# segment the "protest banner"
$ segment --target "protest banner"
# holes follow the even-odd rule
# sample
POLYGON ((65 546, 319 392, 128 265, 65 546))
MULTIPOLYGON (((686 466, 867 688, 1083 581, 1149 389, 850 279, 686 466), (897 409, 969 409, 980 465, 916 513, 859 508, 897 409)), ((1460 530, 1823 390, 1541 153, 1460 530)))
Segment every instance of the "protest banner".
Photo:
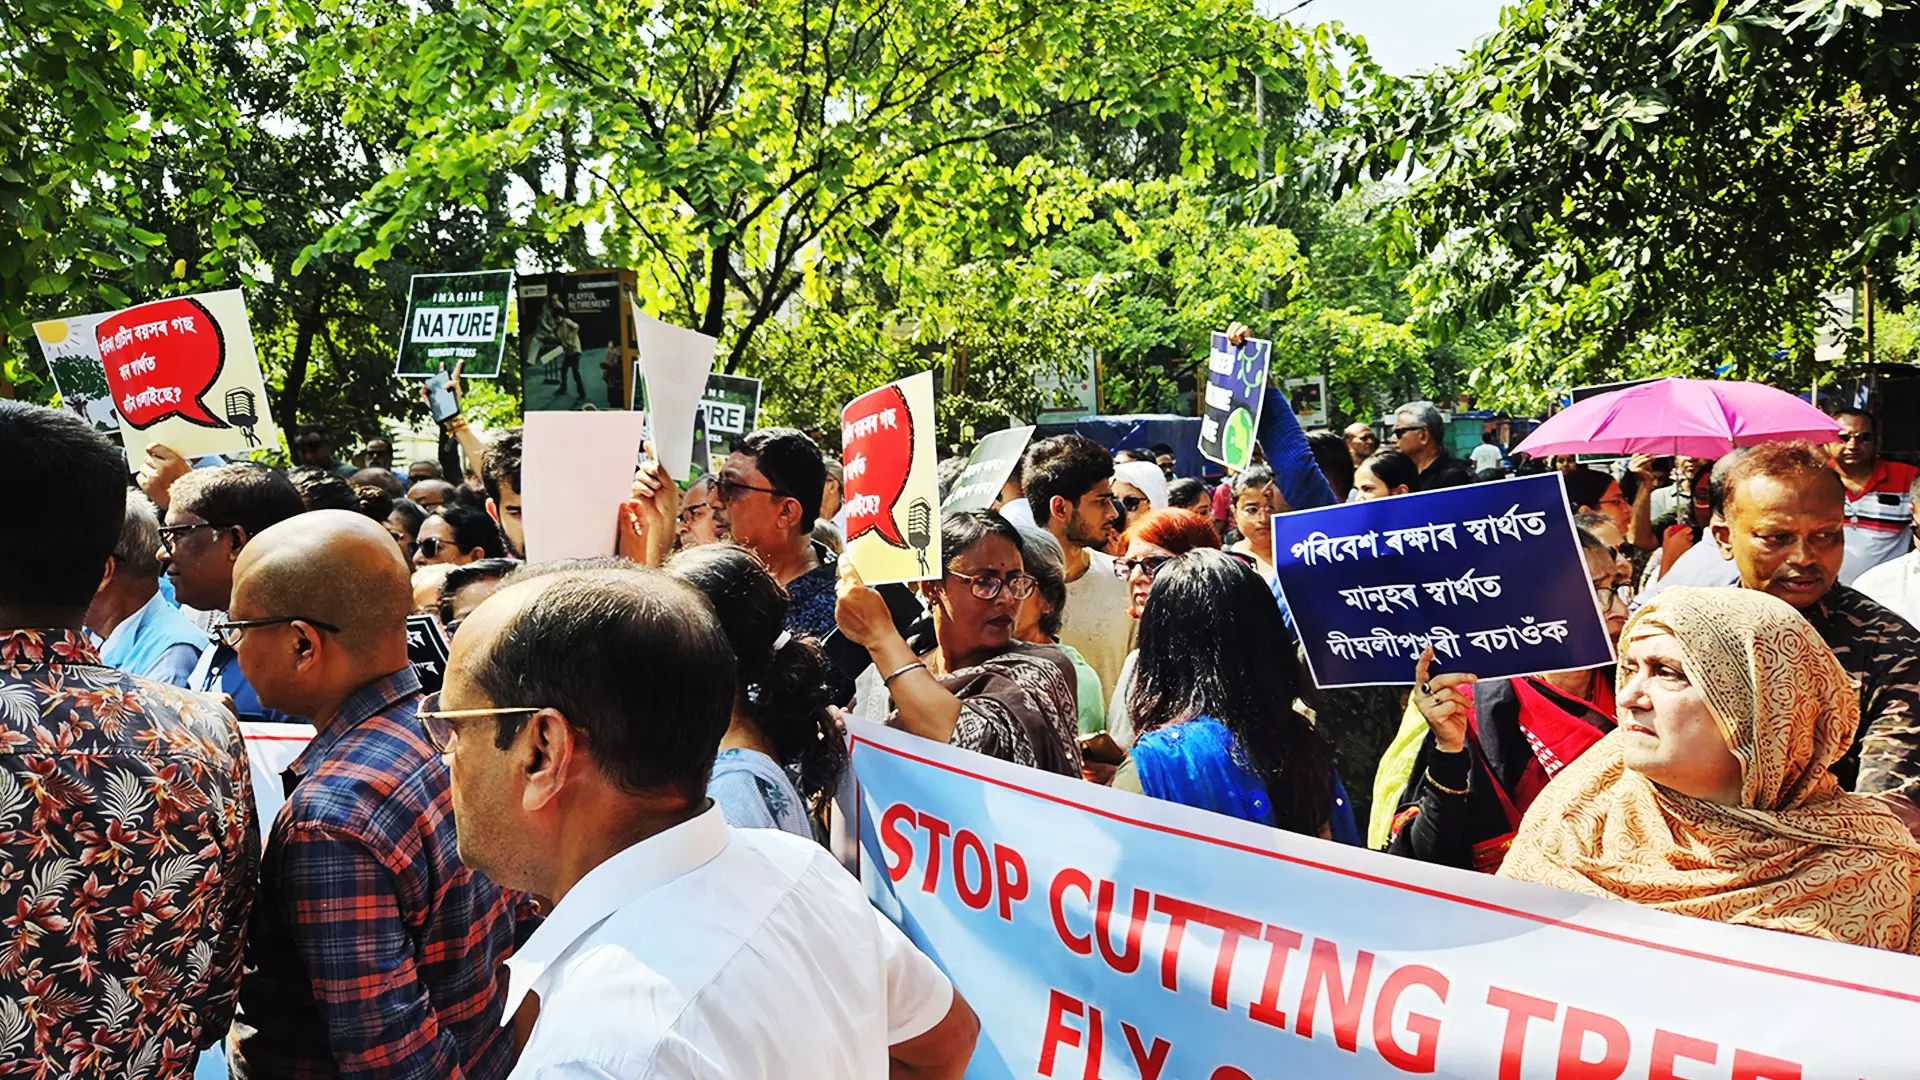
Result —
POLYGON ((95 330, 106 314, 90 314, 34 323, 33 328, 64 408, 91 424, 95 431, 119 442, 121 427, 101 358, 95 330))
POLYGON ((1284 387, 1297 421, 1304 429, 1325 425, 1328 419, 1326 378, 1322 374, 1310 377, 1285 379, 1284 387))
POLYGON ((1203 456, 1236 472, 1250 466, 1270 369, 1271 342, 1250 337, 1237 347, 1229 344, 1226 333, 1212 333, 1204 412, 1197 446, 1203 456))
POLYGON ((227 290, 151 302, 110 314, 96 325, 95 335, 130 460, 138 462, 149 444, 163 444, 186 458, 245 451, 273 445, 277 437, 241 290, 227 290))
POLYGON ((1613 660, 1612 648, 1571 522, 1558 472, 1278 515, 1272 520, 1276 571, 1285 604, 1295 622, 1316 686, 1409 685, 1422 649, 1434 648, 1433 672, 1469 672, 1489 678, 1591 667, 1613 660))
POLYGON ((1920 957, 1717 923, 1344 846, 983 757, 868 722, 848 721, 860 798, 861 875, 874 902, 946 971, 983 1024, 968 1077, 1175 1080, 1345 1080, 1429 1075, 1463 1080, 1896 1078, 1914 1076, 1913 1024, 1920 1023, 1920 957))
POLYGON ((425 377, 460 366, 464 378, 497 378, 505 351, 512 296, 513 270, 416 274, 411 278, 408 310, 396 361, 396 374, 403 377, 425 377))
POLYGON ((523 412, 629 408, 636 351, 627 298, 634 292, 636 277, 632 270, 589 270, 521 277, 518 290, 523 412))
POLYGON ((1020 426, 993 433, 980 440, 969 456, 967 464, 955 480, 946 500, 941 505, 941 512, 987 508, 997 500, 1006 482, 1016 468, 1035 429, 1031 426, 1020 426))
POLYGON ((709 376, 702 399, 709 435, 719 437, 722 445, 730 444, 731 440, 753 431, 758 425, 758 414, 763 382, 757 378, 714 373, 709 376))
POLYGON ((619 505, 630 497, 635 464, 641 448, 645 414, 625 411, 587 412, 535 412, 524 416, 521 490, 525 545, 528 559, 538 561, 614 554, 619 505))
POLYGON ((450 654, 449 644, 437 618, 428 614, 415 614, 407 619, 407 629, 409 660, 420 681, 423 693, 437 693, 442 687, 450 654))
POLYGON ((869 585, 930 579, 941 575, 941 556, 932 372, 923 372, 860 395, 841 412, 847 537, 845 555, 869 585))
POLYGON ((689 482, 692 463, 698 460, 704 470, 706 458, 694 449, 695 418, 711 371, 717 338, 655 319, 635 307, 631 311, 640 353, 636 370, 644 378, 648 435, 663 468, 675 482, 689 482))

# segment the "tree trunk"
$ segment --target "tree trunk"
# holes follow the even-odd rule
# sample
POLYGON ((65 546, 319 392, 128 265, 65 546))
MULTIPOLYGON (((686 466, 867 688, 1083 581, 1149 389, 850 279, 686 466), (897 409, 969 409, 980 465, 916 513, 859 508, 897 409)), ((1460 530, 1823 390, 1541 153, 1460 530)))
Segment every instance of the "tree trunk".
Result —
POLYGON ((317 287, 311 305, 298 315, 296 345, 287 367, 277 419, 281 427, 290 432, 297 428, 300 400, 311 357, 314 338, 321 325, 318 297, 320 291, 317 287))

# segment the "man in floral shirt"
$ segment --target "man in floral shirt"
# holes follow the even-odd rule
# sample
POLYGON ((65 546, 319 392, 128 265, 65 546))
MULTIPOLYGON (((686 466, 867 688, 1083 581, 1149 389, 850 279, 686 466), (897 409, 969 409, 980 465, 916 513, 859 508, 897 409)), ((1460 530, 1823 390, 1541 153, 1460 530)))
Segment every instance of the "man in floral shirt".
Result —
POLYGON ((200 1049, 216 1043, 228 1027, 239 981, 242 937, 257 880, 258 840, 245 753, 236 721, 212 700, 103 667, 81 624, 121 529, 127 475, 121 454, 78 418, 42 408, 0 400, 0 503, 14 509, 0 516, 0 912, 0 1075, 179 1078, 191 1076, 200 1049), (59 514, 29 514, 21 508, 57 506, 59 514))

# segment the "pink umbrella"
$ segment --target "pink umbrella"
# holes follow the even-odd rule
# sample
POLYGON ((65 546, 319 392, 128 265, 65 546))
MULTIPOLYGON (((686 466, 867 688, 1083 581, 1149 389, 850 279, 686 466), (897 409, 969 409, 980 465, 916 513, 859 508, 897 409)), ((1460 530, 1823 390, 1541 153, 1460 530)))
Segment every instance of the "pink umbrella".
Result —
POLYGON ((1514 451, 1538 457, 1576 453, 1628 455, 1642 453, 1717 458, 1737 447, 1780 441, 1803 440, 1833 442, 1841 428, 1834 420, 1799 398, 1771 386, 1751 382, 1689 379, 1675 377, 1590 397, 1553 416, 1533 431, 1514 451))

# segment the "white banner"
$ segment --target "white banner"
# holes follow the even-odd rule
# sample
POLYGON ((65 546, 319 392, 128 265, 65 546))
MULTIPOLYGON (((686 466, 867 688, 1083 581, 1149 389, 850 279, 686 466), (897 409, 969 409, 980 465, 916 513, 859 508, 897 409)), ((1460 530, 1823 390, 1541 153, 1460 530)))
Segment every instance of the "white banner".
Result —
POLYGON ((861 801, 862 871, 874 900, 947 970, 984 1023, 969 1077, 1176 1080, 1270 1080, 1429 1075, 1476 1080, 1870 1080, 1920 1077, 1920 958, 1690 918, 1354 849, 1003 763, 869 724, 850 721, 861 801))

